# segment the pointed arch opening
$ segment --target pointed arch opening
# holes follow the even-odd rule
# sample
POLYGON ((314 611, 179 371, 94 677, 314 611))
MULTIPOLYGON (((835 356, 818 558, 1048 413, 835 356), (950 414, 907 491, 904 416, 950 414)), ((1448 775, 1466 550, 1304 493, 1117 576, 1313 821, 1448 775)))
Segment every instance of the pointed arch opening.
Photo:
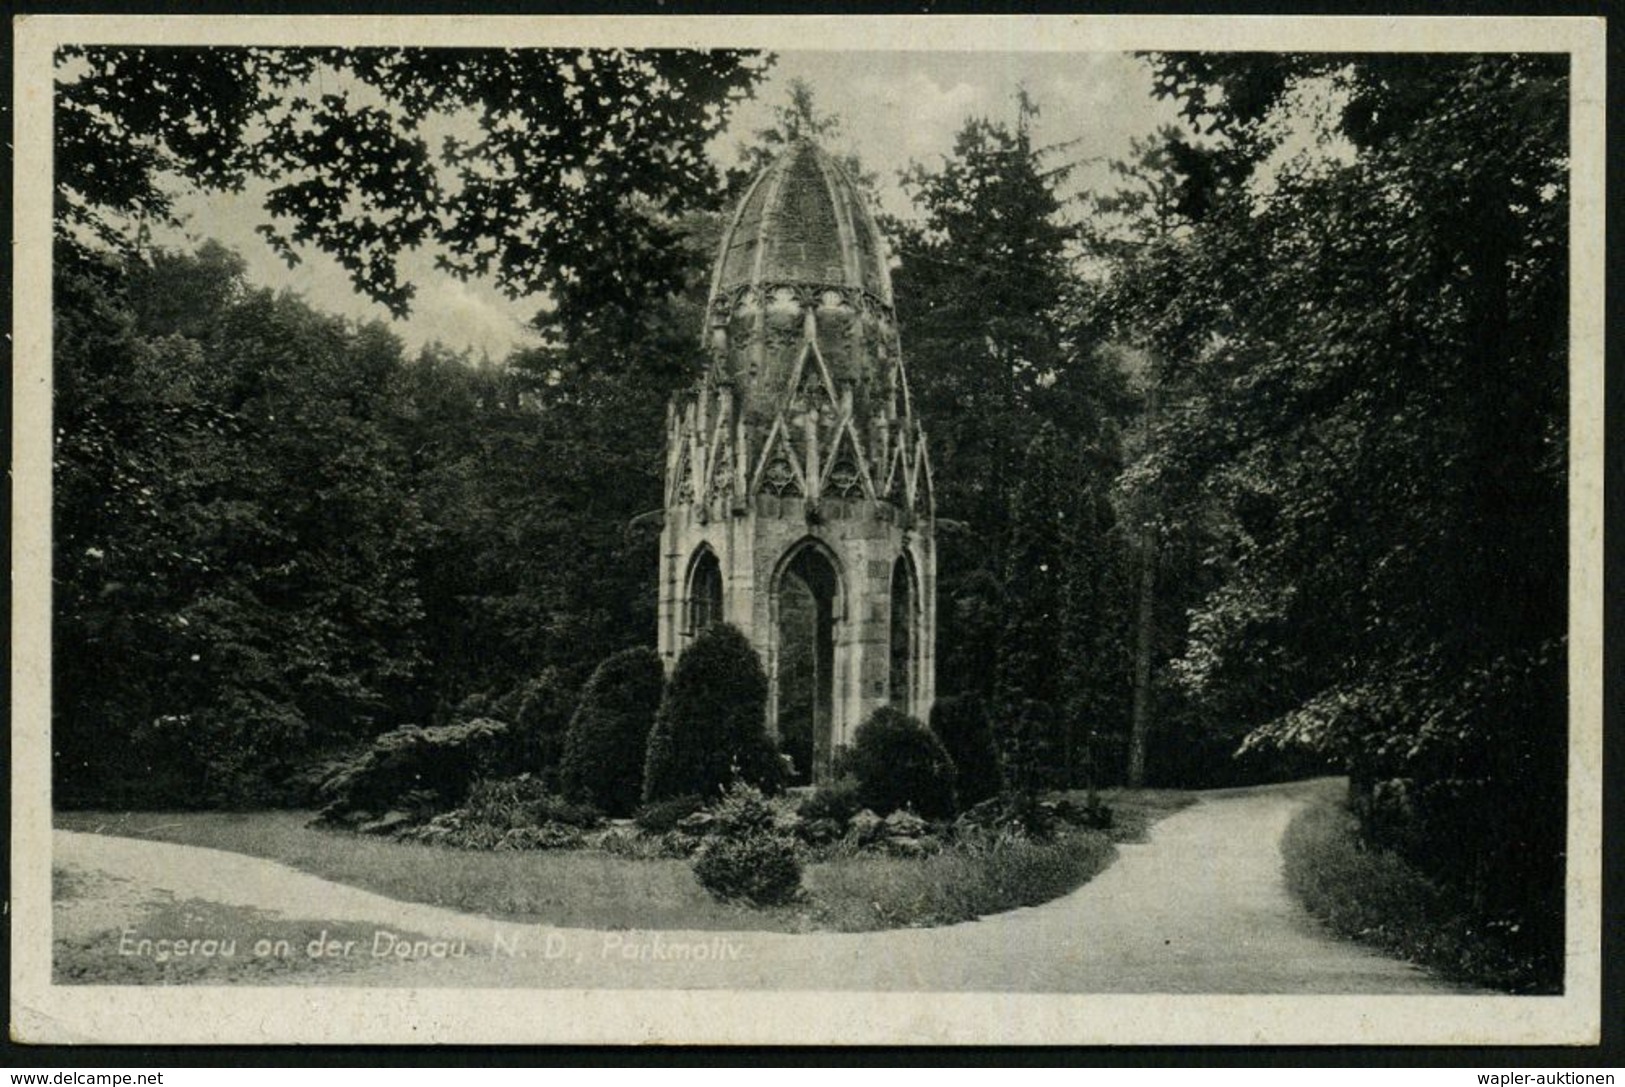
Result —
POLYGON ((905 714, 914 715, 918 707, 916 658, 919 646, 918 595, 913 560, 905 551, 893 563, 890 582, 889 687, 891 704, 905 714))
POLYGON ((691 559, 686 595, 684 633, 691 638, 710 626, 723 620, 723 592, 720 562, 711 547, 702 544, 691 559))
POLYGON ((774 582, 776 663, 775 729, 782 751, 791 758, 793 781, 802 785, 824 776, 830 764, 835 720, 835 628, 840 612, 841 580, 836 558, 822 547, 808 540, 791 548, 781 565, 774 582))

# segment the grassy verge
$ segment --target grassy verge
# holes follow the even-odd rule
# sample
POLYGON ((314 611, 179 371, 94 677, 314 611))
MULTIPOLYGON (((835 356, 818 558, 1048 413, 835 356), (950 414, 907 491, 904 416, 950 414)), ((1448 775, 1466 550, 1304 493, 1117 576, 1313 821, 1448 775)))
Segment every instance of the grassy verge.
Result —
POLYGON ((1534 966, 1514 951, 1507 933, 1475 916, 1467 903, 1432 881, 1393 852, 1366 848, 1359 839, 1354 816, 1335 800, 1314 800, 1294 817, 1281 841, 1288 886, 1309 911, 1338 933, 1433 970, 1454 980, 1514 992, 1535 992, 1534 966))
MULTIPOLYGON (((358 957, 311 958, 306 948, 319 932, 311 922, 288 921, 256 910, 194 900, 156 904, 117 928, 59 933, 53 940, 53 982, 60 985, 79 984, 114 985, 238 984, 245 985, 296 984, 353 972, 366 963, 378 930, 372 925, 336 923, 319 926, 329 941, 350 942, 362 949, 358 957)), ((427 939, 416 934, 395 933, 402 940, 427 939)))
MULTIPOLYGON (((1112 841, 1122 843, 1137 843, 1145 841, 1152 826, 1161 819, 1196 802, 1196 794, 1182 790, 1166 789, 1135 789, 1114 788, 1098 790, 1098 799, 1113 810, 1113 825, 1110 832, 1112 841)), ((1087 803, 1088 793, 1083 790, 1075 790, 1066 794, 1067 798, 1080 807, 1087 803)))
POLYGON ((687 861, 672 859, 631 860, 595 851, 489 852, 454 850, 306 827, 310 814, 294 812, 125 814, 65 813, 56 818, 63 829, 99 832, 214 848, 273 860, 320 877, 407 901, 423 903, 510 921, 605 929, 759 929, 790 931, 807 926, 794 912, 753 910, 716 902, 696 883, 687 861))
POLYGON ((949 924, 1047 901, 1079 887, 1108 865, 1117 852, 1108 834, 1076 830, 1049 842, 1005 840, 984 846, 958 847, 925 858, 909 859, 860 854, 809 867, 805 879, 822 927, 852 931, 949 924))
POLYGON ((308 814, 296 812, 58 813, 57 827, 212 848, 269 859, 318 876, 400 899, 513 921, 601 929, 663 929, 804 931, 817 929, 851 931, 953 923, 1049 900, 1077 888, 1111 863, 1117 841, 1140 841, 1151 822, 1192 801, 1177 792, 1103 792, 1117 817, 1111 832, 1069 831, 1051 842, 1003 842, 997 845, 955 847, 921 859, 863 853, 837 856, 806 866, 804 899, 794 906, 759 910, 716 902, 698 885, 687 860, 639 856, 616 856, 602 851, 486 852, 455 850, 315 829, 307 826, 308 814))

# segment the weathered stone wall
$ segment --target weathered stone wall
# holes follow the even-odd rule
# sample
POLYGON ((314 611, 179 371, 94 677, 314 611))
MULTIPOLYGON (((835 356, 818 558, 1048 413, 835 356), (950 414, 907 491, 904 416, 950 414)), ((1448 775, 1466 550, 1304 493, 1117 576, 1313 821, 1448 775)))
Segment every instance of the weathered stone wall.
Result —
POLYGON ((905 701, 924 720, 934 699, 935 579, 934 541, 928 531, 904 527, 889 504, 868 500, 840 501, 809 524, 804 502, 759 494, 745 509, 728 517, 700 519, 691 506, 670 510, 662 536, 661 653, 669 669, 695 632, 687 629, 689 580, 696 555, 707 546, 718 556, 723 576, 723 615, 746 634, 759 653, 770 682, 769 725, 776 730, 778 704, 779 628, 777 603, 786 568, 802 547, 813 547, 829 558, 838 586, 832 615, 834 648, 831 741, 834 746, 848 745, 858 724, 875 709, 892 701, 890 665, 892 572, 898 556, 908 553, 919 585, 913 603, 910 673, 914 688, 905 701))

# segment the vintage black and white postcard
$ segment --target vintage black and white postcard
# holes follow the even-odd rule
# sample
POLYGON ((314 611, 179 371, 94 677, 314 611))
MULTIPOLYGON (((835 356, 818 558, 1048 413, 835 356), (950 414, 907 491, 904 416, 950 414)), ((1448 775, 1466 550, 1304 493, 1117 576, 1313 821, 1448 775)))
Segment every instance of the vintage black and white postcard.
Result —
POLYGON ((473 1042, 1586 1044, 1600 1032, 1603 22, 1589 19, 1105 17, 22 17, 16 28, 12 1037, 26 1042, 473 1042))

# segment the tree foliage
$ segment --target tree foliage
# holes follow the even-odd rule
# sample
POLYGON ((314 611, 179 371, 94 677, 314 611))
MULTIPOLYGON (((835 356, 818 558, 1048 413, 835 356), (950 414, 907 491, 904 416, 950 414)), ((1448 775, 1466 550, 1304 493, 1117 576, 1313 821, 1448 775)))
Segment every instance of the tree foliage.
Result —
POLYGON ((834 155, 849 178, 872 198, 878 176, 866 169, 856 154, 850 151, 836 151, 835 147, 844 135, 844 120, 838 115, 826 113, 818 108, 813 86, 800 78, 791 81, 782 104, 774 108, 772 123, 753 132, 750 140, 739 145, 739 165, 729 173, 728 186, 732 198, 742 199, 750 182, 798 140, 812 140, 834 155))
POLYGON ((702 148, 760 68, 745 54, 722 52, 73 47, 59 53, 57 97, 57 751, 64 798, 212 803, 288 798, 300 763, 410 719, 444 723, 482 710, 514 722, 515 764, 545 771, 556 761, 576 689, 596 662, 642 638, 653 619, 653 538, 625 526, 659 500, 659 421, 667 391, 690 375, 717 174, 702 148), (150 250, 144 227, 173 219, 176 183, 262 199, 267 237, 291 259, 308 246, 336 256, 365 294, 401 313, 412 293, 396 265, 401 252, 431 246, 452 273, 488 275, 513 295, 548 292, 545 347, 491 367, 431 347, 409 363, 387 333, 321 316, 299 301, 248 289, 238 259, 213 246, 195 257, 150 250), (149 773, 128 779, 118 764, 119 738, 131 740, 149 773))
POLYGON ((634 319, 652 284, 666 289, 682 274, 681 240, 671 217, 714 199, 719 179, 703 148, 761 71, 754 55, 731 50, 320 48, 73 46, 58 52, 56 176, 58 238, 65 244, 130 246, 132 221, 167 221, 174 209, 165 176, 217 191, 241 191, 252 182, 265 188, 263 235, 291 261, 307 245, 338 259, 359 291, 402 314, 415 291, 399 272, 399 254, 432 244, 442 267, 457 274, 490 276, 514 297, 547 293, 555 304, 551 319, 567 334, 607 310, 634 319))
POLYGON ((1024 100, 1016 128, 980 118, 967 121, 939 170, 916 166, 903 177, 921 212, 918 222, 890 223, 899 266, 893 278, 901 322, 909 331, 909 359, 916 411, 929 422, 933 456, 945 466, 937 500, 947 516, 963 519, 985 537, 1008 517, 1008 491, 1016 478, 1034 411, 1044 411, 1051 387, 1068 362, 1061 308, 1067 296, 1069 228, 1060 221, 1061 204, 1028 128, 1032 106, 1024 100))
MULTIPOLYGON (((424 692, 434 710, 479 692, 500 700, 523 678, 552 669, 568 703, 600 660, 639 641, 654 622, 653 588, 646 574, 654 562, 654 540, 626 529, 632 517, 659 504, 658 412, 646 386, 589 374, 564 382, 542 353, 522 353, 502 368, 476 369, 457 359, 430 353, 406 368, 403 440, 413 452, 413 481, 427 525, 417 552, 424 600, 426 649, 433 666, 424 692)), ((547 731, 560 736, 571 711, 567 704, 547 731)))
POLYGON ((1082 451, 1051 422, 1045 422, 1028 445, 1010 502, 1003 584, 1006 603, 998 648, 994 687, 996 719, 1008 727, 1041 721, 1055 732, 1043 740, 1054 759, 1052 784, 1070 786, 1090 779, 1097 732, 1103 733, 1099 747, 1121 753, 1120 732, 1128 717, 1130 620, 1127 548, 1116 531, 1115 515, 1107 494, 1116 466, 1113 454, 1098 447, 1082 451), (1024 707, 1031 702, 1043 703, 1051 712, 1035 716, 1024 707), (1068 665, 1057 666, 1056 647, 1059 642, 1068 665))
POLYGON ((940 740, 956 770, 956 791, 961 805, 967 808, 998 795, 1003 784, 999 753, 985 707, 974 694, 939 697, 931 707, 930 729, 940 740))
POLYGON ((1054 149, 1035 145, 1030 128, 1037 104, 1019 96, 1015 124, 971 118, 938 169, 915 166, 903 179, 919 205, 918 220, 892 224, 900 263, 893 279, 906 338, 914 402, 930 437, 938 513, 949 521, 939 546, 940 647, 944 693, 972 693, 1008 724, 1026 700, 1045 701, 1067 736, 1057 738, 1064 780, 1083 772, 1092 731, 1118 732, 1124 720, 1119 705, 1126 690, 1121 572, 1123 547, 1106 494, 1118 469, 1118 419, 1133 406, 1119 371, 1094 328, 1081 318, 1073 246, 1077 234, 1057 190, 1072 169, 1054 149), (1067 643, 1066 665, 1054 667, 1056 637, 1067 643))
POLYGON ((1178 673, 1188 691, 1250 728, 1248 745, 1297 744, 1345 761, 1386 824, 1406 827, 1407 846, 1441 877, 1472 887, 1496 924, 1525 926, 1531 954, 1556 970, 1563 866, 1567 233, 1566 75, 1559 57, 1495 56, 1321 58, 1171 55, 1158 59, 1161 85, 1208 134, 1206 142, 1169 142, 1174 204, 1185 226, 1118 264, 1115 302, 1128 330, 1154 352, 1169 401, 1152 448, 1129 473, 1131 491, 1200 500, 1215 531, 1203 558, 1219 576, 1195 607, 1178 673), (1321 153, 1287 153, 1283 103, 1313 80, 1337 94, 1321 153))
POLYGON ((65 800, 82 790, 210 804, 262 800, 312 752, 366 737, 394 720, 420 665, 415 623, 421 612, 410 551, 419 519, 406 482, 404 453, 391 437, 391 390, 400 344, 377 326, 358 328, 319 314, 295 299, 246 287, 237 258, 208 246, 195 259, 159 254, 150 264, 59 266, 57 283, 55 500, 56 750, 65 800), (172 299, 202 278, 212 289, 191 292, 188 313, 177 312, 172 299), (131 751, 146 775, 128 774, 131 751))

